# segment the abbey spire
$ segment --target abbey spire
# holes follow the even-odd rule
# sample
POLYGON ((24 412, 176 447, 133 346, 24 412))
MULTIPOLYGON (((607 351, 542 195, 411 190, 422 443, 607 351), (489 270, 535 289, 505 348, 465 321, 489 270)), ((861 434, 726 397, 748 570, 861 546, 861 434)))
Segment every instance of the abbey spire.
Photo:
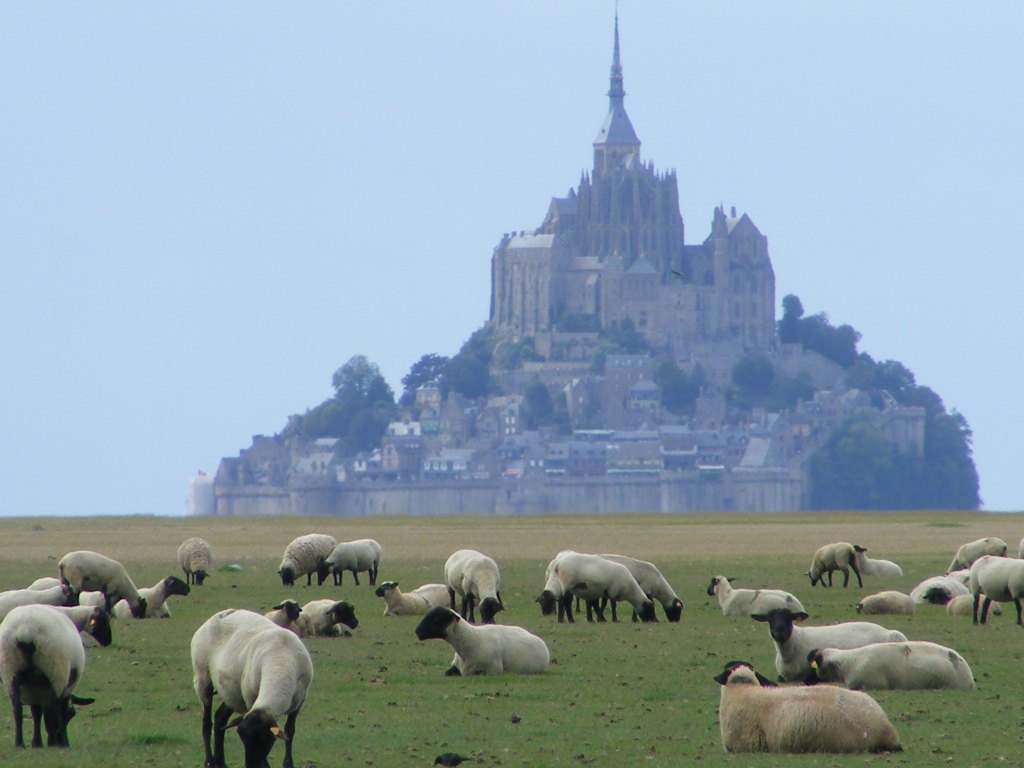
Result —
POLYGON ((618 20, 616 12, 615 20, 613 58, 610 74, 609 109, 598 135, 594 142, 594 174, 609 172, 615 168, 639 162, 640 156, 640 142, 626 113, 624 106, 623 76, 620 55, 618 20))

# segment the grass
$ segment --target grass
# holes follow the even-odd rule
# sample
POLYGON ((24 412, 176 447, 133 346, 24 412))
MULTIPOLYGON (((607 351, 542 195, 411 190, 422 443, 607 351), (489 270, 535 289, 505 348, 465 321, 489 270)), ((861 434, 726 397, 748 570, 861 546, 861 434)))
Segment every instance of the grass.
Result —
MULTIPOLYGON (((337 766, 430 766, 435 755, 450 750, 475 757, 478 765, 531 766, 781 765, 834 766, 851 764, 944 765, 1021 764, 1024 712, 1023 630, 1013 625, 1013 610, 982 628, 927 605, 912 617, 875 617, 913 639, 929 639, 958 649, 972 665, 978 684, 972 692, 874 692, 900 733, 905 753, 879 756, 727 756, 721 748, 717 719, 718 687, 712 679, 729 659, 748 659, 763 673, 774 677, 774 648, 764 626, 745 619, 726 619, 705 591, 712 574, 737 577, 737 586, 775 586, 798 594, 816 624, 857 618, 852 608, 864 594, 890 588, 904 591, 947 566, 958 544, 985 535, 1002 536, 1014 549, 1024 527, 1021 515, 948 514, 833 514, 546 517, 164 519, 160 518, 0 520, 0 588, 22 586, 38 576, 56 573, 56 559, 69 549, 92 548, 122 560, 141 587, 177 571, 174 551, 185 537, 199 534, 214 544, 217 566, 203 587, 171 602, 171 620, 116 621, 111 648, 89 648, 88 666, 77 693, 97 699, 69 725, 71 750, 15 751, 9 715, 0 720, 0 760, 7 766, 201 766, 200 710, 192 688, 189 643, 192 633, 212 612, 231 606, 264 611, 288 594, 304 601, 335 594, 354 603, 361 624, 350 639, 308 641, 317 675, 298 723, 295 751, 297 768, 337 766), (385 546, 381 577, 410 587, 440 579, 445 556, 465 545, 494 555, 501 568, 506 606, 499 621, 524 626, 547 640, 554 662, 544 676, 453 679, 442 676, 453 654, 443 641, 416 642, 413 619, 383 618, 381 601, 363 584, 284 589, 275 575, 282 549, 293 536, 314 530, 343 539, 373 536, 385 546), (535 605, 547 560, 562 548, 627 553, 655 560, 686 604, 681 624, 558 625, 535 605), (811 589, 804 575, 815 547, 833 540, 851 540, 903 565, 903 579, 867 579, 864 589, 811 589), (224 571, 220 566, 238 563, 242 571, 224 571)), ((242 753, 236 736, 227 736, 228 765, 242 766, 242 753)), ((270 758, 276 767, 284 754, 278 746, 270 758)))

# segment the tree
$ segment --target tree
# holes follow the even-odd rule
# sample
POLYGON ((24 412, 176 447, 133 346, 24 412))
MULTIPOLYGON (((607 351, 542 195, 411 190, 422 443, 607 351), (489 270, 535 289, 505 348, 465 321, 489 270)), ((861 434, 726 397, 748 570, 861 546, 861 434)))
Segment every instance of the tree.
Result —
POLYGON ((851 326, 846 324, 836 327, 831 325, 828 315, 822 312, 805 318, 802 304, 796 295, 790 294, 783 298, 783 318, 778 322, 777 329, 780 340, 785 343, 801 343, 806 349, 815 351, 845 368, 851 367, 859 359, 856 347, 862 335, 851 326))
POLYGON ((692 415, 695 410, 695 402, 700 393, 700 386, 678 366, 674 360, 664 360, 656 367, 653 379, 661 390, 663 407, 671 413, 679 415, 692 415))
POLYGON ((402 404, 406 406, 410 405, 414 402, 416 389, 431 381, 438 380, 442 375, 450 359, 446 356, 430 353, 422 356, 417 362, 412 365, 408 374, 402 378, 401 382, 403 386, 402 404))
POLYGON ((765 356, 758 354, 751 354, 742 358, 734 366, 731 373, 732 382, 740 389, 743 394, 750 396, 762 396, 767 394, 775 375, 774 369, 771 363, 765 356))
POLYGON ((364 398, 369 392, 371 385, 375 379, 381 376, 379 367, 363 355, 356 355, 333 373, 332 383, 339 398, 346 395, 353 395, 364 398))
POLYGON ((789 294, 782 299, 783 316, 778 325, 778 332, 780 339, 783 343, 800 343, 800 319, 805 313, 800 299, 795 294, 789 294))
POLYGON ((474 355, 465 355, 461 353, 449 361, 441 380, 442 393, 446 395, 448 391, 453 391, 473 399, 486 396, 494 387, 487 364, 474 355))

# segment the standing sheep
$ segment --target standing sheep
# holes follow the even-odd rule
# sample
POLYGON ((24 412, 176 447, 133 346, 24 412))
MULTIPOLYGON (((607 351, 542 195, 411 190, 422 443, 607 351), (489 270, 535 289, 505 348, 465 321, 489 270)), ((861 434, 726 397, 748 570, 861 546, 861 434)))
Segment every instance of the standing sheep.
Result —
POLYGON ((521 627, 491 624, 475 626, 464 620, 454 611, 445 607, 432 608, 415 628, 417 640, 444 639, 456 652, 451 666, 446 672, 446 676, 461 676, 505 673, 532 674, 544 672, 549 662, 549 651, 544 641, 521 627))
POLYGON ((302 606, 299 616, 289 628, 296 632, 301 638, 316 637, 337 637, 350 634, 348 630, 357 628, 358 624, 353 607, 345 601, 336 601, 328 599, 322 599, 309 602, 302 606))
POLYGON ((302 609, 297 601, 289 599, 277 605, 273 606, 272 610, 263 615, 276 625, 283 628, 293 630, 293 626, 297 621, 301 615, 302 609))
POLYGON ((874 559, 868 558, 866 554, 867 549, 858 545, 854 545, 857 563, 862 575, 867 576, 902 577, 903 573, 899 565, 889 560, 874 559))
POLYGON ((946 605, 954 597, 971 594, 970 589, 959 580, 948 576, 937 576, 927 578, 915 587, 909 594, 916 604, 946 605))
POLYGON ((981 615, 981 624, 985 624, 991 603, 995 600, 1014 603, 1017 614, 1017 625, 1022 627, 1022 606, 1021 601, 1024 596, 1024 561, 997 556, 986 555, 981 557, 972 564, 970 589, 973 596, 973 623, 978 625, 978 611, 980 598, 984 595, 984 603, 981 615))
POLYGON ((719 713, 722 742, 726 752, 757 752, 790 753, 830 752, 840 753, 901 751, 898 735, 882 708, 867 694, 831 686, 797 687, 777 687, 755 672, 748 662, 728 662, 723 673, 713 678, 722 686, 719 713))
POLYGON ((909 595, 896 591, 885 591, 863 598, 855 609, 858 614, 873 615, 889 614, 894 615, 912 615, 915 611, 915 602, 909 595))
POLYGON ((177 552, 178 565, 186 576, 186 583, 190 585, 202 586, 211 569, 213 557, 213 550, 211 545, 200 537, 192 537, 184 541, 180 546, 177 552))
MULTIPOLYGON (((573 594, 564 592, 561 582, 555 572, 556 565, 562 557, 578 554, 571 550, 562 550, 548 564, 545 574, 545 587, 535 601, 540 604, 542 615, 547 616, 554 614, 557 606, 558 622, 563 623, 567 615, 570 623, 575 623, 572 611, 573 594)), ((592 619, 593 611, 597 611, 599 621, 604 621, 603 610, 596 601, 587 601, 587 612, 588 620, 592 619)), ((579 598, 577 598, 577 612, 579 607, 579 598)))
MULTIPOLYGON (((648 597, 661 603, 665 612, 667 622, 680 622, 683 604, 659 570, 653 563, 620 555, 602 553, 599 557, 625 566, 648 597)), ((634 611, 633 618, 635 622, 638 617, 634 611)))
POLYGON ((905 690, 938 689, 968 690, 974 687, 974 678, 969 666, 960 654, 953 650, 930 642, 913 641, 901 643, 882 643, 844 650, 829 648, 812 650, 808 656, 815 677, 811 681, 842 684, 851 689, 864 690, 874 689, 905 690))
POLYGON ((293 586, 296 579, 302 576, 307 576, 307 586, 311 586, 312 574, 319 572, 327 558, 333 551, 337 543, 333 537, 325 534, 308 534, 296 538, 286 547, 278 573, 284 586, 293 586))
POLYGON ((828 586, 832 587, 832 573, 837 570, 842 572, 844 576, 843 588, 847 588, 849 581, 849 570, 853 570, 858 580, 858 586, 863 587, 860 571, 857 563, 856 552, 853 545, 845 542, 838 542, 820 547, 815 553, 809 571, 805 574, 810 578, 812 588, 820 581, 824 587, 823 575, 827 572, 829 581, 828 586))
POLYGON ((716 596, 724 616, 746 616, 765 613, 774 608, 786 608, 795 613, 803 612, 804 608, 798 599, 790 593, 781 590, 767 589, 734 589, 731 585, 732 580, 720 575, 712 578, 707 590, 709 596, 716 596))
MULTIPOLYGON (((599 556, 563 551, 553 562, 553 576, 558 582, 564 600, 571 595, 587 601, 587 620, 592 621, 591 609, 595 602, 605 598, 612 601, 612 621, 617 621, 615 601, 628 601, 642 622, 656 621, 653 603, 642 590, 626 566, 605 559, 599 556)), ((598 621, 603 621, 603 615, 599 614, 598 621)))
POLYGON ((35 590, 31 589, 11 590, 0 593, 0 621, 16 607, 35 604, 59 606, 69 606, 77 604, 73 591, 67 585, 58 585, 44 589, 35 590))
POLYGON ((462 596, 461 615, 469 621, 474 621, 474 606, 479 604, 481 623, 486 624, 494 623, 494 615, 504 609, 500 594, 500 576, 497 565, 493 559, 475 550, 463 549, 452 554, 445 563, 444 570, 445 583, 448 591, 450 608, 455 610, 455 594, 462 596))
POLYGON ((375 585, 383 550, 379 543, 372 539, 361 539, 349 542, 343 542, 336 545, 323 563, 318 569, 318 587, 326 579, 329 573, 333 573, 335 585, 341 585, 344 571, 352 571, 356 586, 359 586, 358 573, 364 571, 368 573, 369 581, 371 586, 375 585))
POLYGON ((1005 557, 1008 549, 1007 543, 998 537, 987 537, 961 545, 947 570, 947 574, 953 571, 970 568, 977 559, 986 555, 1005 557))
POLYGON ((65 555, 58 563, 59 575, 61 582, 69 585, 79 594, 86 591, 100 591, 104 596, 105 608, 109 613, 113 604, 122 599, 127 601, 135 618, 142 618, 146 612, 146 600, 140 594, 121 563, 92 551, 75 551, 65 555))
MULTIPOLYGON (((147 606, 144 618, 170 618, 170 612, 166 605, 167 600, 171 595, 186 596, 190 593, 190 587, 182 580, 174 576, 167 576, 151 588, 139 588, 139 593, 146 601, 147 606)), ((126 600, 121 600, 114 605, 112 613, 116 618, 132 618, 133 614, 126 600)))
POLYGON ((444 584, 425 584, 408 593, 403 593, 399 588, 398 582, 389 581, 379 585, 374 594, 383 599, 385 603, 384 616, 395 616, 424 615, 432 608, 449 604, 449 596, 447 588, 444 584))

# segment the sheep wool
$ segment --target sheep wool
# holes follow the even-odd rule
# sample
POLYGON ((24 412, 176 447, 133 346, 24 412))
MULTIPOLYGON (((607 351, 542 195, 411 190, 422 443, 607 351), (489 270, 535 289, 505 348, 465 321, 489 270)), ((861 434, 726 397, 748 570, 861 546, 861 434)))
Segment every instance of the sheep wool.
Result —
POLYGON ((953 650, 931 642, 914 641, 901 643, 883 643, 845 650, 830 648, 810 651, 809 658, 816 678, 822 682, 839 684, 858 690, 878 689, 903 690, 936 689, 968 690, 974 687, 974 678, 969 666, 960 654, 953 650))
POLYGON ((857 606, 855 611, 860 614, 871 615, 889 614, 894 615, 912 615, 915 610, 915 602, 909 595, 896 591, 885 591, 863 598, 857 606))
POLYGON ((1008 549, 1007 543, 998 537, 986 537, 962 545, 957 551, 946 573, 957 570, 970 568, 975 561, 982 556, 989 555, 1000 557, 1005 557, 1008 549))
POLYGON ((58 563, 59 576, 62 583, 68 584, 79 594, 86 591, 98 591, 103 593, 105 600, 105 608, 109 612, 113 604, 122 599, 127 601, 134 616, 142 618, 146 611, 146 603, 120 562, 91 551, 75 551, 65 555, 58 563))
POLYGON ((810 578, 812 588, 820 581, 824 587, 824 576, 827 572, 829 582, 827 586, 832 587, 833 572, 838 570, 844 574, 843 588, 847 587, 849 582, 849 571, 853 570, 858 580, 858 586, 863 588, 863 584, 854 546, 844 541, 823 546, 815 552, 810 568, 806 575, 810 578))
POLYGON ((354 629, 359 625, 353 607, 345 601, 336 601, 328 599, 322 599, 309 602, 302 606, 301 611, 298 617, 290 628, 303 638, 314 637, 338 637, 350 634, 349 630, 354 629))
POLYGON ((449 604, 449 597, 447 587, 443 584, 434 583, 423 585, 408 593, 404 593, 400 590, 398 582, 390 581, 383 583, 376 588, 375 595, 383 599, 385 603, 384 616, 401 616, 424 615, 432 608, 449 604))
POLYGON ((959 579, 946 576, 937 576, 927 578, 910 591, 909 595, 916 604, 924 604, 945 605, 953 598, 962 595, 971 595, 970 589, 959 579))
POLYGON ((454 611, 445 607, 436 607, 426 614, 414 630, 418 640, 443 639, 456 651, 452 665, 445 674, 449 676, 513 673, 522 674, 534 674, 543 672, 549 664, 549 651, 544 641, 521 627, 492 624, 475 626, 464 620, 454 611))
POLYGON ((0 621, 16 607, 35 604, 46 605, 70 605, 74 603, 74 597, 71 589, 67 585, 59 585, 37 590, 29 589, 11 590, 0 593, 0 621))
MULTIPOLYGON (((146 612, 144 618, 167 618, 171 615, 165 603, 170 596, 187 596, 190 592, 190 587, 184 581, 172 575, 166 577, 151 588, 140 588, 139 592, 146 601, 146 612)), ((116 618, 133 618, 133 614, 126 600, 122 600, 114 605, 112 613, 116 618)))
POLYGON ((186 577, 186 583, 190 585, 202 586, 212 567, 213 555, 213 547, 200 537, 191 537, 182 543, 177 552, 178 563, 186 577))
POLYGON ((351 571, 356 585, 359 586, 358 572, 367 572, 370 585, 375 585, 382 555, 381 545, 373 539, 361 539, 353 541, 340 543, 336 545, 318 570, 318 585, 322 584, 329 572, 334 575, 334 585, 341 585, 344 571, 351 571))
POLYGON ((719 575, 712 578, 707 590, 708 596, 717 596, 720 608, 725 616, 748 616, 765 613, 775 608, 786 608, 795 613, 803 612, 804 608, 796 596, 782 590, 766 589, 734 589, 731 585, 732 580, 719 575))
MULTIPOLYGON (((971 617, 973 614, 973 609, 974 599, 972 595, 960 595, 951 599, 946 605, 947 614, 950 616, 962 616, 971 617)), ((1003 612, 1000 603, 996 602, 991 602, 989 613, 995 616, 1001 616, 1003 612)))
POLYGON ((444 567, 444 577, 450 600, 449 606, 454 609, 456 593, 462 597, 461 615, 469 621, 473 622, 475 606, 479 605, 481 623, 488 624, 493 623, 495 614, 504 609, 500 594, 501 582, 498 567, 493 559, 475 550, 463 549, 455 552, 447 560, 444 567))
POLYGON ((278 573, 284 586, 293 586, 296 579, 307 576, 307 587, 312 584, 312 574, 319 572, 326 560, 333 551, 337 543, 333 536, 322 534, 308 534, 296 538, 286 547, 278 573))

